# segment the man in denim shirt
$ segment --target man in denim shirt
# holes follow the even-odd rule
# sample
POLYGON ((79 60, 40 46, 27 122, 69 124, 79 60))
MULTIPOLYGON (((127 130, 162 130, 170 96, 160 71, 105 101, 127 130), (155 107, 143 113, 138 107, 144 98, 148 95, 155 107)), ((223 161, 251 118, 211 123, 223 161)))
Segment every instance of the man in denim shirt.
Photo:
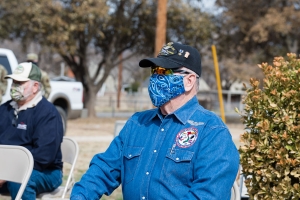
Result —
POLYGON ((110 195, 121 183, 124 200, 142 200, 146 199, 157 200, 165 199, 169 200, 178 199, 225 200, 229 200, 231 195, 231 188, 237 175, 239 164, 239 155, 228 129, 218 116, 199 105, 196 95, 198 90, 201 73, 201 60, 199 52, 194 47, 171 42, 163 47, 156 58, 143 59, 139 62, 140 67, 151 67, 151 75, 148 89, 152 104, 158 108, 136 113, 128 120, 118 136, 112 142, 107 150, 94 156, 87 171, 79 182, 75 184, 71 196, 71 200, 98 200, 103 194, 110 195))

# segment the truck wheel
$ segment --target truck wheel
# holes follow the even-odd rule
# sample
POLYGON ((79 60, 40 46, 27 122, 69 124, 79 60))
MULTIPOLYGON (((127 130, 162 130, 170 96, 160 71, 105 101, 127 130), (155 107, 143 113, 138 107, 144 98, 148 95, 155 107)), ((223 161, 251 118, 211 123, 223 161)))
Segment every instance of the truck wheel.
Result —
POLYGON ((55 106, 59 113, 62 119, 63 129, 63 133, 65 136, 66 131, 67 117, 66 113, 61 107, 57 106, 55 106))

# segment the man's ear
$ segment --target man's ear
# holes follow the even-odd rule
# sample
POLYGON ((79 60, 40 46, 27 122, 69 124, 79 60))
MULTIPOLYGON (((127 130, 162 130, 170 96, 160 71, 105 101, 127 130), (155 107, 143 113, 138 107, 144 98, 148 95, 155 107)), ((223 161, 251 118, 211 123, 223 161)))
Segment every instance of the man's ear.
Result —
POLYGON ((186 76, 185 79, 185 91, 191 91, 193 87, 196 83, 197 77, 196 79, 196 75, 192 74, 190 74, 186 76))
POLYGON ((33 87, 33 93, 36 94, 39 90, 39 83, 38 82, 34 82, 33 87))

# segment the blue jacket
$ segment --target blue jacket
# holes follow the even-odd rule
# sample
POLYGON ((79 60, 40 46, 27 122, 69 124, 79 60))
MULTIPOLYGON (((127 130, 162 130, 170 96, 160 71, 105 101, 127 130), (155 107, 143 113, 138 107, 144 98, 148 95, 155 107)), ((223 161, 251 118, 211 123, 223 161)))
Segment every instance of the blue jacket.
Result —
POLYGON ((0 106, 0 144, 11 145, 18 145, 26 147, 33 155, 34 163, 34 169, 41 171, 45 169, 62 169, 62 156, 60 147, 63 136, 63 130, 61 118, 54 105, 48 101, 44 97, 33 107, 22 110, 18 113, 18 118, 14 126, 12 122, 15 116, 13 107, 10 105, 11 101, 6 102, 0 106))
POLYGON ((129 119, 120 133, 111 143, 106 152, 95 155, 92 160, 89 168, 80 181, 76 183, 72 191, 71 200, 97 200, 104 194, 109 195, 122 183, 123 200, 141 200, 145 199, 156 200, 166 199, 167 200, 180 199, 223 200, 230 200, 231 189, 237 174, 239 166, 239 154, 226 125, 221 120, 218 116, 199 105, 196 96, 182 107, 177 110, 172 114, 163 117, 158 108, 157 109, 136 113, 129 119))

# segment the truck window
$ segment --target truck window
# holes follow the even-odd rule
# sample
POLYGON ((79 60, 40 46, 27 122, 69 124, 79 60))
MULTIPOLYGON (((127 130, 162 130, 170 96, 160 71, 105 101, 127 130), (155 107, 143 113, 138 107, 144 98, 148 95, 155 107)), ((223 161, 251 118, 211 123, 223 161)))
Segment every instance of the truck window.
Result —
POLYGON ((6 69, 9 75, 10 74, 13 72, 11 72, 11 68, 8 60, 6 56, 0 55, 0 64, 4 66, 6 69))

